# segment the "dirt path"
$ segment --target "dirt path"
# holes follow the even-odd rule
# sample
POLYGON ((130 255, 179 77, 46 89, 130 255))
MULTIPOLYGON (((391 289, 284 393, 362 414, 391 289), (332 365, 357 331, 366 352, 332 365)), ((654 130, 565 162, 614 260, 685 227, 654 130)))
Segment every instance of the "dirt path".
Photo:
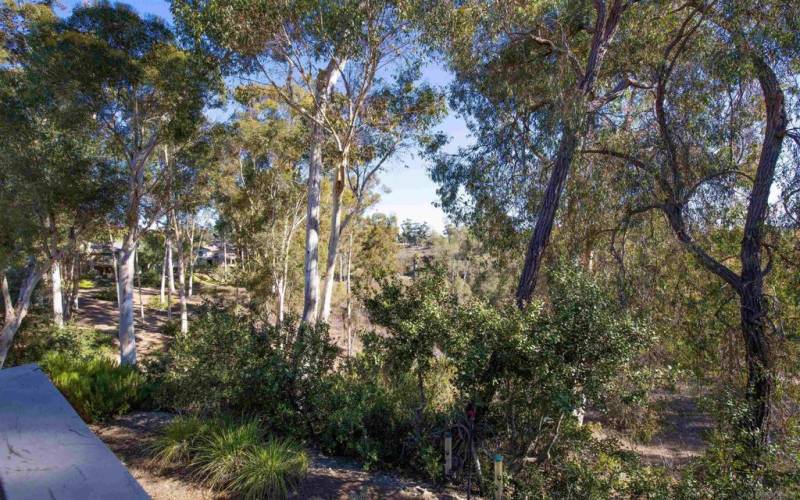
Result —
MULTIPOLYGON (((150 462, 148 448, 159 428, 172 418, 171 414, 158 412, 137 412, 120 418, 108 424, 89 426, 125 464, 131 473, 154 500, 177 500, 231 498, 226 495, 215 492, 199 484, 184 472, 177 470, 161 471, 150 462)), ((425 485, 389 474, 364 472, 355 462, 314 454, 308 475, 292 498, 325 500, 376 499, 460 499, 454 492, 442 492, 425 485)))
POLYGON ((661 404, 660 416, 662 423, 661 430, 647 443, 639 443, 620 433, 612 430, 603 424, 603 419, 595 415, 586 417, 603 425, 603 429, 594 433, 597 438, 615 437, 623 447, 635 452, 645 463, 662 466, 671 469, 685 464, 704 453, 707 446, 703 436, 713 428, 714 422, 710 416, 701 412, 697 407, 698 395, 685 385, 674 392, 659 391, 654 396, 661 404))
MULTIPOLYGON (((163 326, 169 320, 167 311, 148 307, 148 304, 158 300, 160 293, 158 289, 150 288, 142 288, 141 301, 138 288, 134 294, 135 316, 135 327, 137 351, 141 357, 163 350, 170 338, 162 333, 163 326), (141 302, 144 303, 144 317, 141 316, 141 302)), ((116 302, 102 298, 103 292, 107 293, 107 289, 95 288, 82 291, 80 302, 81 306, 78 315, 77 325, 86 327, 107 333, 113 337, 116 346, 119 315, 116 302)), ((189 300, 189 306, 190 310, 202 303, 203 297, 199 294, 194 294, 189 300)), ((173 297, 173 320, 179 320, 179 305, 176 297, 173 297)))

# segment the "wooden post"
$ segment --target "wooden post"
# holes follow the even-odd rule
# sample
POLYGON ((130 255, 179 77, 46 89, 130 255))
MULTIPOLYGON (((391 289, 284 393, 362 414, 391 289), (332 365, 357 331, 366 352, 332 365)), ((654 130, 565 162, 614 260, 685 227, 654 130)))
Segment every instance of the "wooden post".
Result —
POLYGON ((494 460, 494 470, 495 492, 495 500, 502 500, 503 496, 503 459, 502 455, 496 454, 494 460))
POLYGON ((445 476, 450 476, 452 469, 452 435, 448 432, 445 437, 444 445, 445 449, 445 476))

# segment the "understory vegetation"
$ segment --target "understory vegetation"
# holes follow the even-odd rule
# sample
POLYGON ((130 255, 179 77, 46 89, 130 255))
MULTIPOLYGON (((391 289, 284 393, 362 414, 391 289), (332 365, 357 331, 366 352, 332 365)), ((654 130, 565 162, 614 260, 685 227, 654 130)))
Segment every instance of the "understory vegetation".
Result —
MULTIPOLYGON (((362 332, 362 352, 336 363, 338 349, 331 343, 327 326, 307 327, 290 318, 278 327, 262 320, 256 313, 218 303, 205 303, 188 334, 179 334, 165 355, 147 365, 147 373, 157 390, 156 405, 191 415, 173 422, 159 444, 159 456, 168 463, 174 458, 197 467, 196 443, 181 436, 188 433, 202 440, 208 429, 217 428, 220 415, 249 415, 258 420, 236 428, 248 436, 262 431, 313 446, 328 454, 358 458, 366 468, 400 469, 435 482, 466 484, 468 473, 474 488, 485 493, 492 488, 491 460, 497 453, 505 456, 509 494, 524 497, 580 497, 715 498, 745 491, 757 496, 789 495, 798 477, 778 449, 757 478, 746 465, 747 451, 733 447, 734 437, 719 430, 708 455, 677 478, 661 467, 646 465, 614 440, 593 436, 594 424, 580 425, 574 415, 591 407, 615 416, 609 401, 635 401, 643 376, 658 384, 640 363, 640 357, 657 339, 651 327, 621 312, 609 292, 575 267, 564 266, 550 276, 551 304, 540 303, 522 313, 514 307, 498 308, 477 300, 462 301, 451 291, 442 268, 423 269, 411 285, 391 279, 366 300, 368 313, 381 332, 362 332), (457 441, 454 447, 472 462, 445 478, 442 457, 444 436, 461 426, 472 425, 474 456, 457 441)), ((211 479, 231 486, 231 480, 211 479)))
POLYGON ((509 498, 796 498, 800 496, 800 2, 796 0, 153 0, 70 2, 1 0, 0 10, 0 369, 37 362, 84 420, 102 425, 133 411, 166 411, 175 417, 148 451, 166 474, 182 474, 223 496, 285 497, 315 481, 302 482, 316 453, 348 457, 370 471, 391 471, 486 498, 501 488, 509 498))
POLYGON ((199 418, 195 416, 182 416, 174 419, 165 426, 163 433, 152 446, 155 458, 164 468, 186 467, 200 480, 215 490, 235 492, 246 498, 285 498, 305 475, 309 464, 308 456, 296 442, 286 439, 264 438, 262 425, 258 420, 238 421, 228 418, 199 418))

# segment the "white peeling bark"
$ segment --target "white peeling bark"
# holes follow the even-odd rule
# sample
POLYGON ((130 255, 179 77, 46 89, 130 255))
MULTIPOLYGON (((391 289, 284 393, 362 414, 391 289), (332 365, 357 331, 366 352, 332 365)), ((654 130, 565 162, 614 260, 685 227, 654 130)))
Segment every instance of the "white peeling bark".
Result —
POLYGON ((26 316, 30 305, 32 293, 45 272, 41 270, 33 263, 28 266, 25 279, 19 292, 16 304, 12 302, 5 273, 3 275, 1 284, 5 313, 3 326, 0 332, 0 368, 2 368, 14 337, 22 322, 26 316))
POLYGON ((178 275, 178 293, 180 305, 180 329, 181 333, 188 333, 188 311, 186 291, 185 265, 185 261, 182 243, 179 239, 177 243, 178 275))
POLYGON ((167 262, 167 244, 165 239, 164 256, 162 260, 162 268, 160 290, 160 303, 163 304, 165 303, 166 276, 167 262))
POLYGON ((176 290, 174 276, 173 246, 173 241, 171 237, 167 241, 167 271, 169 279, 169 290, 170 294, 174 294, 176 290))
POLYGON ((62 288, 61 262, 57 260, 51 264, 51 274, 52 296, 51 298, 53 314, 53 324, 58 328, 64 328, 64 304, 62 288))
POLYGON ((328 245, 328 249, 326 273, 325 278, 325 286, 323 292, 323 303, 319 318, 320 321, 327 322, 330 316, 331 306, 335 277, 336 261, 338 256, 339 240, 344 229, 341 218, 341 212, 342 198, 345 186, 345 177, 347 170, 347 161, 345 156, 337 170, 332 191, 331 225, 328 245))
POLYGON ((322 70, 317 78, 317 85, 315 94, 316 108, 312 125, 312 132, 309 171, 307 184, 308 194, 307 198, 306 241, 304 264, 304 305, 302 318, 303 322, 310 323, 316 322, 319 302, 319 245, 321 184, 324 167, 322 153, 325 134, 323 123, 326 113, 331 90, 336 83, 341 74, 341 68, 345 67, 346 61, 339 62, 334 58, 329 61, 326 69, 322 70))

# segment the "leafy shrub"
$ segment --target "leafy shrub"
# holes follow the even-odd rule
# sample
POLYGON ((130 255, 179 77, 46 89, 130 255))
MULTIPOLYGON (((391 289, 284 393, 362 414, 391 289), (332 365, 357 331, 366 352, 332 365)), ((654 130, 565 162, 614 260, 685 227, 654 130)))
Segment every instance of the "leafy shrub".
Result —
POLYGON ((16 336, 9 351, 7 366, 13 366, 41 361, 48 353, 60 353, 75 358, 84 357, 92 355, 104 355, 110 353, 112 349, 112 340, 110 336, 96 330, 79 327, 73 324, 68 324, 62 328, 57 328, 50 322, 49 318, 36 321, 36 317, 30 319, 34 320, 26 323, 16 336))
POLYGON ((157 462, 164 466, 175 464, 189 466, 193 472, 212 488, 242 495, 246 498, 286 498, 306 474, 309 462, 308 456, 295 441, 270 438, 263 441, 261 429, 257 420, 238 422, 223 418, 202 419, 195 416, 178 417, 167 424, 153 446, 157 462))
POLYGON ((789 498, 800 498, 800 442, 798 430, 790 427, 775 435, 768 445, 761 447, 752 447, 753 436, 736 424, 748 415, 748 404, 741 396, 729 391, 725 391, 705 403, 719 424, 707 439, 709 445, 703 456, 693 461, 685 471, 675 496, 681 498, 715 499, 720 498, 752 498, 756 499, 789 498))
POLYGON ((632 498, 665 499, 672 498, 671 493, 674 482, 664 469, 642 465, 634 453, 622 450, 614 440, 596 440, 591 438, 590 429, 576 427, 573 422, 567 422, 562 429, 562 436, 538 463, 524 464, 515 469, 510 486, 515 498, 632 498))
POLYGON ((171 321, 166 321, 161 327, 161 333, 168 337, 173 337, 177 335, 180 331, 180 320, 173 320, 171 321))
POLYGON ((100 421, 124 414, 138 407, 147 399, 148 388, 144 375, 132 367, 118 365, 109 359, 100 357, 78 358, 62 353, 48 353, 41 362, 42 368, 47 372, 54 384, 84 420, 90 423, 100 421))
POLYGON ((298 325, 292 318, 277 328, 245 314, 237 314, 221 304, 206 303, 199 310, 188 334, 177 334, 160 366, 148 371, 154 379, 160 382, 159 399, 164 407, 206 414, 219 413, 265 415, 275 431, 287 433, 305 433, 309 428, 314 395, 325 391, 326 378, 332 371, 338 349, 331 343, 326 324, 315 327, 298 325))
POLYGON ((392 380, 416 380, 416 405, 407 405, 404 411, 416 413, 405 436, 393 438, 392 443, 402 442, 407 453, 404 462, 434 478, 439 471, 432 465, 429 449, 442 449, 435 438, 436 429, 444 430, 456 419, 463 419, 463 408, 476 408, 475 435, 482 461, 501 451, 511 464, 540 461, 561 438, 563 421, 572 422, 572 413, 591 403, 602 404, 617 374, 628 369, 652 338, 649 330, 631 319, 620 310, 612 294, 577 269, 565 267, 552 274, 549 281, 550 302, 535 302, 522 312, 512 305, 494 306, 476 299, 462 300, 449 288, 446 276, 441 269, 433 267, 422 272, 409 286, 398 280, 386 282, 379 292, 366 301, 371 320, 387 329, 386 335, 365 335, 365 353, 377 357, 392 380), (440 404, 431 406, 426 385, 436 366, 446 366, 450 371, 440 404))

